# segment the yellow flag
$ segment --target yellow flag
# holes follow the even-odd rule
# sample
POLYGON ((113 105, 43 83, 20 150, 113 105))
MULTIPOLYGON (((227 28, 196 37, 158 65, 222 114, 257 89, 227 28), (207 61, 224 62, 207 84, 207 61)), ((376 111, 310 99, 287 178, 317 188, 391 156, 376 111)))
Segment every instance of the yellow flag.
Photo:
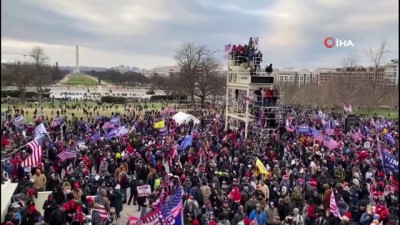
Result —
POLYGON ((385 127, 382 132, 383 135, 384 133, 384 135, 388 133, 388 131, 385 127))
POLYGON ((260 173, 263 174, 267 175, 268 177, 269 173, 263 163, 257 158, 256 162, 256 166, 257 166, 260 173))
POLYGON ((157 121, 154 125, 154 128, 159 129, 161 129, 165 127, 165 122, 166 121, 162 120, 158 122, 157 121))

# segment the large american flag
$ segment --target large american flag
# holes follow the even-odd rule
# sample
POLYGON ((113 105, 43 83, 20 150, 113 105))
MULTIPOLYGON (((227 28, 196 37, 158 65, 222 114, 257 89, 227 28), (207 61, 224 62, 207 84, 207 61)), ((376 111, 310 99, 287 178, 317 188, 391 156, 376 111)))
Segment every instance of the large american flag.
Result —
POLYGON ((153 225, 163 223, 161 224, 166 224, 171 225, 175 224, 175 218, 178 214, 182 212, 183 207, 182 202, 182 197, 184 193, 182 187, 178 187, 174 195, 170 196, 170 198, 158 207, 153 211, 144 217, 140 219, 132 216, 129 220, 128 225, 139 225, 137 224, 146 225, 153 225))
POLYGON ((334 216, 339 218, 341 217, 339 212, 339 208, 338 208, 334 194, 334 191, 332 190, 330 198, 330 202, 329 207, 330 211, 334 216))
POLYGON ((24 160, 21 165, 23 166, 21 167, 29 167, 36 166, 41 162, 42 158, 42 149, 41 145, 38 140, 34 140, 30 142, 26 145, 32 150, 32 152, 29 157, 24 160))
MULTIPOLYGON (((109 217, 108 213, 105 207, 106 206, 100 205, 99 204, 100 208, 94 209, 92 209, 92 211, 96 211, 98 212, 101 219, 104 220, 108 219, 109 217)), ((86 198, 87 200, 91 199, 93 203, 94 201, 95 203, 95 197, 97 196, 87 196, 86 198)))
POLYGON ((57 155, 58 157, 61 161, 66 161, 64 160, 75 158, 76 156, 77 150, 76 152, 77 146, 75 145, 73 146, 72 146, 68 149, 63 150, 62 152, 57 155))
POLYGON ((324 137, 324 141, 323 145, 328 148, 332 150, 333 149, 335 149, 338 145, 338 143, 332 138, 328 136, 326 136, 324 137))

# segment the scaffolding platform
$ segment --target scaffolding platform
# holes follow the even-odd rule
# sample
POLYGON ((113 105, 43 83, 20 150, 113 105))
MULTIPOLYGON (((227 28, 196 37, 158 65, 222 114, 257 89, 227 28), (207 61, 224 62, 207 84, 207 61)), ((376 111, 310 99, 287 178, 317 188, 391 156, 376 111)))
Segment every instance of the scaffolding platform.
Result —
POLYGON ((226 118, 225 129, 229 128, 235 130, 244 129, 244 135, 247 140, 249 135, 269 138, 269 133, 276 128, 278 124, 282 122, 281 111, 281 107, 283 104, 283 94, 278 91, 277 81, 275 84, 275 77, 273 73, 268 73, 261 70, 260 62, 262 62, 262 58, 254 57, 251 60, 244 63, 240 56, 228 59, 228 70, 226 92, 226 107, 225 114, 226 118), (262 123, 263 117, 266 113, 275 120, 275 127, 266 126, 262 123), (274 93, 274 96, 264 96, 264 93, 274 93), (251 127, 252 132, 248 132, 251 127))

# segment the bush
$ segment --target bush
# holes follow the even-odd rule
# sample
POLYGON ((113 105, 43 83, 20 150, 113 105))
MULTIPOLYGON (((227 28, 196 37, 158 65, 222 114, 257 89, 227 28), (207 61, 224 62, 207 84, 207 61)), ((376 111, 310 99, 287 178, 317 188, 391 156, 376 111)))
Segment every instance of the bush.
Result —
MULTIPOLYGON (((150 101, 163 101, 167 100, 167 96, 165 95, 155 95, 150 97, 150 101)), ((170 95, 168 99, 169 100, 179 100, 179 96, 180 98, 180 100, 186 99, 188 97, 186 96, 170 95)))
POLYGON ((108 103, 121 104, 125 104, 126 102, 126 98, 122 97, 108 96, 104 96, 101 98, 101 102, 104 103, 108 103))
MULTIPOLYGON (((1 97, 4 98, 9 97, 20 98, 20 91, 16 90, 2 90, 1 93, 1 97)), ((25 94, 25 98, 36 98, 38 97, 38 93, 36 92, 26 92, 25 94)), ((50 93, 48 93, 44 92, 43 94, 42 92, 42 98, 48 98, 50 97, 50 93)))
POLYGON ((145 93, 148 95, 154 95, 156 93, 152 90, 148 91, 145 93))

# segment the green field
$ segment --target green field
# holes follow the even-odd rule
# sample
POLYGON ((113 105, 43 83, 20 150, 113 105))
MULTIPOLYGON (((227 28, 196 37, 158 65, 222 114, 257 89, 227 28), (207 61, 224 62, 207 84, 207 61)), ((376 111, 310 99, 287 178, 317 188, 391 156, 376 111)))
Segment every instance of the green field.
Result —
MULTIPOLYGON (((398 118, 398 112, 397 110, 387 109, 380 109, 382 108, 372 109, 370 110, 365 108, 361 108, 353 112, 357 115, 361 115, 378 116, 382 116, 386 118, 398 118)), ((343 109, 338 109, 335 111, 339 112, 343 112, 343 109)))
MULTIPOLYGON (((61 110, 60 105, 61 101, 54 101, 54 108, 51 108, 51 104, 48 102, 42 103, 43 107, 43 113, 42 113, 38 103, 33 103, 33 108, 28 107, 24 104, 19 103, 17 104, 11 104, 5 103, 1 104, 1 112, 6 111, 9 107, 13 108, 13 105, 20 109, 22 108, 25 112, 25 121, 30 122, 33 120, 33 113, 36 108, 38 111, 38 115, 42 114, 46 116, 46 114, 49 118, 53 118, 57 115, 56 112, 61 110)), ((92 114, 93 118, 97 116, 97 112, 99 112, 99 115, 110 117, 112 112, 117 113, 117 112, 121 114, 126 114, 123 104, 102 104, 99 111, 97 109, 96 113, 92 114)), ((81 117, 86 118, 83 112, 83 109, 74 109, 66 109, 68 118, 71 118, 73 112, 74 116, 79 118, 81 117)), ((156 109, 157 110, 161 110, 163 104, 159 103, 150 103, 146 106, 148 106, 148 110, 156 109)), ((94 102, 87 102, 86 105, 87 108, 92 107, 89 111, 93 113, 93 107, 97 106, 99 105, 94 102)), ((68 101, 65 105, 70 106, 80 103, 81 107, 85 107, 84 102, 78 102, 68 101)), ((132 103, 127 103, 128 107, 130 104, 130 110, 137 106, 132 103)), ((173 103, 168 106, 173 107, 173 103)))
POLYGON ((63 84, 66 85, 74 85, 91 86, 96 86, 100 84, 95 80, 90 78, 85 75, 78 74, 76 75, 71 75, 71 77, 63 84))

